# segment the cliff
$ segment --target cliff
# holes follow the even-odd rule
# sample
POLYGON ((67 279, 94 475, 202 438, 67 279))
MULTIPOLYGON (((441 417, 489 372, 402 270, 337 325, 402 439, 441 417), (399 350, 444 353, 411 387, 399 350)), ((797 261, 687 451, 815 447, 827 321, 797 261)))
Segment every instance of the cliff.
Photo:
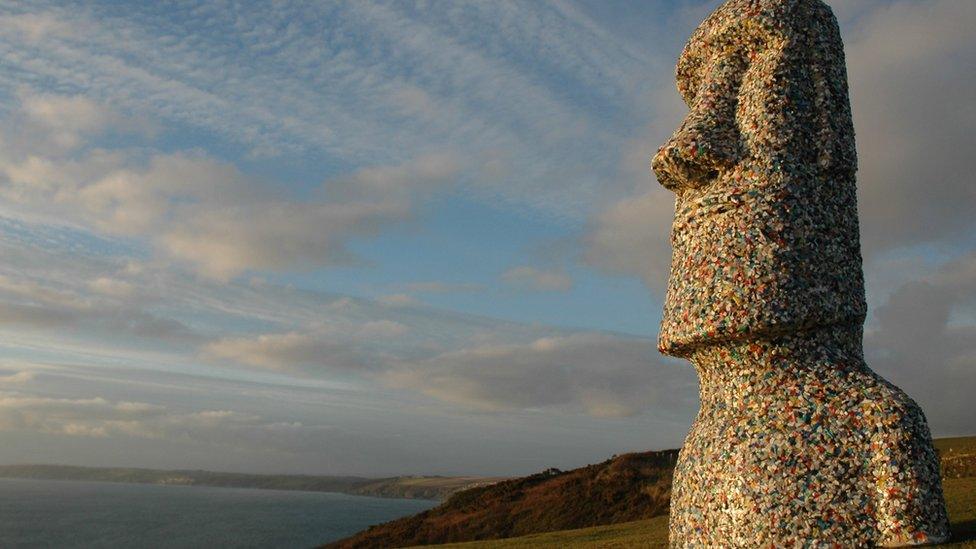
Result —
POLYGON ((393 547, 512 537, 533 533, 624 522, 653 517, 667 512, 670 496, 671 474, 677 454, 676 449, 657 452, 632 453, 614 457, 602 463, 564 472, 552 469, 526 477, 503 481, 457 493, 440 506, 420 514, 372 527, 354 536, 325 546, 336 549, 393 547))

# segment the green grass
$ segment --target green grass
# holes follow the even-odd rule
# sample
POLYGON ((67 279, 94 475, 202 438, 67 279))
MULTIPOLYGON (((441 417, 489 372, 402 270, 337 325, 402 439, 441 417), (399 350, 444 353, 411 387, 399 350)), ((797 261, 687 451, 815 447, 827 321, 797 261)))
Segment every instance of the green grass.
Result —
POLYGON ((976 478, 963 478, 961 479, 948 479, 944 481, 944 487, 950 518, 954 542, 945 545, 955 547, 967 547, 976 548, 976 478))
MULTIPOLYGON (((487 549, 597 548, 610 549, 666 547, 667 543, 668 516, 660 516, 652 519, 576 530, 567 530, 508 539, 443 545, 437 548, 487 549)), ((963 547, 976 548, 976 478, 945 479, 944 487, 953 535, 953 542, 939 547, 963 547)))
POLYGON ((668 524, 668 516, 660 516, 651 519, 582 529, 560 531, 499 540, 440 545, 435 546, 439 548, 492 549, 564 548, 568 549, 581 548, 598 548, 617 549, 641 547, 663 547, 667 546, 668 524))

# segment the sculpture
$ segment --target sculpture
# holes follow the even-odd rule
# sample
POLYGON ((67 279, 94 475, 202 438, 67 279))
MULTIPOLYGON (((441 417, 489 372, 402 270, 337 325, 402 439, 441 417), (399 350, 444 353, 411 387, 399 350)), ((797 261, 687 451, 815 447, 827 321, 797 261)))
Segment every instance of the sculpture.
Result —
POLYGON ((682 449, 675 473, 670 520, 671 543, 676 546, 906 545, 941 542, 949 536, 937 458, 923 412, 906 394, 870 370, 863 360, 862 327, 866 313, 855 192, 856 159, 843 47, 837 23, 829 7, 819 0, 727 0, 694 31, 677 64, 678 89, 690 110, 683 124, 653 158, 652 167, 660 182, 676 193, 672 264, 659 340, 662 353, 690 359, 700 378, 701 409, 682 449))

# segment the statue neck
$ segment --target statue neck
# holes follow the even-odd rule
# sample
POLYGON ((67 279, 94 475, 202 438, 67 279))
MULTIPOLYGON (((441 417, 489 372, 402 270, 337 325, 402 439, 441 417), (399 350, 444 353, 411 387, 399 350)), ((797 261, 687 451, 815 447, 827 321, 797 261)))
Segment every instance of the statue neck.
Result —
POLYGON ((703 391, 710 391, 757 382, 757 378, 773 376, 777 378, 816 376, 822 372, 863 371, 868 369, 864 361, 862 342, 863 330, 861 323, 829 326, 768 339, 728 342, 696 348, 689 357, 697 371, 703 391))

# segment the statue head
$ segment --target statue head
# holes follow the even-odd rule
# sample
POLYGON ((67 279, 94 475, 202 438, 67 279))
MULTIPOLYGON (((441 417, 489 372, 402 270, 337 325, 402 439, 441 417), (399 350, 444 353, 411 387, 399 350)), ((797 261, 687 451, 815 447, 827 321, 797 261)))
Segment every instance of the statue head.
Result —
POLYGON ((697 347, 728 341, 761 338, 844 322, 863 322, 865 310, 855 195, 856 160, 843 48, 838 26, 829 7, 819 0, 727 0, 693 33, 676 66, 678 89, 690 110, 679 128, 654 157, 651 164, 660 183, 677 194, 672 237, 673 257, 659 341, 662 352, 685 356, 697 347))

